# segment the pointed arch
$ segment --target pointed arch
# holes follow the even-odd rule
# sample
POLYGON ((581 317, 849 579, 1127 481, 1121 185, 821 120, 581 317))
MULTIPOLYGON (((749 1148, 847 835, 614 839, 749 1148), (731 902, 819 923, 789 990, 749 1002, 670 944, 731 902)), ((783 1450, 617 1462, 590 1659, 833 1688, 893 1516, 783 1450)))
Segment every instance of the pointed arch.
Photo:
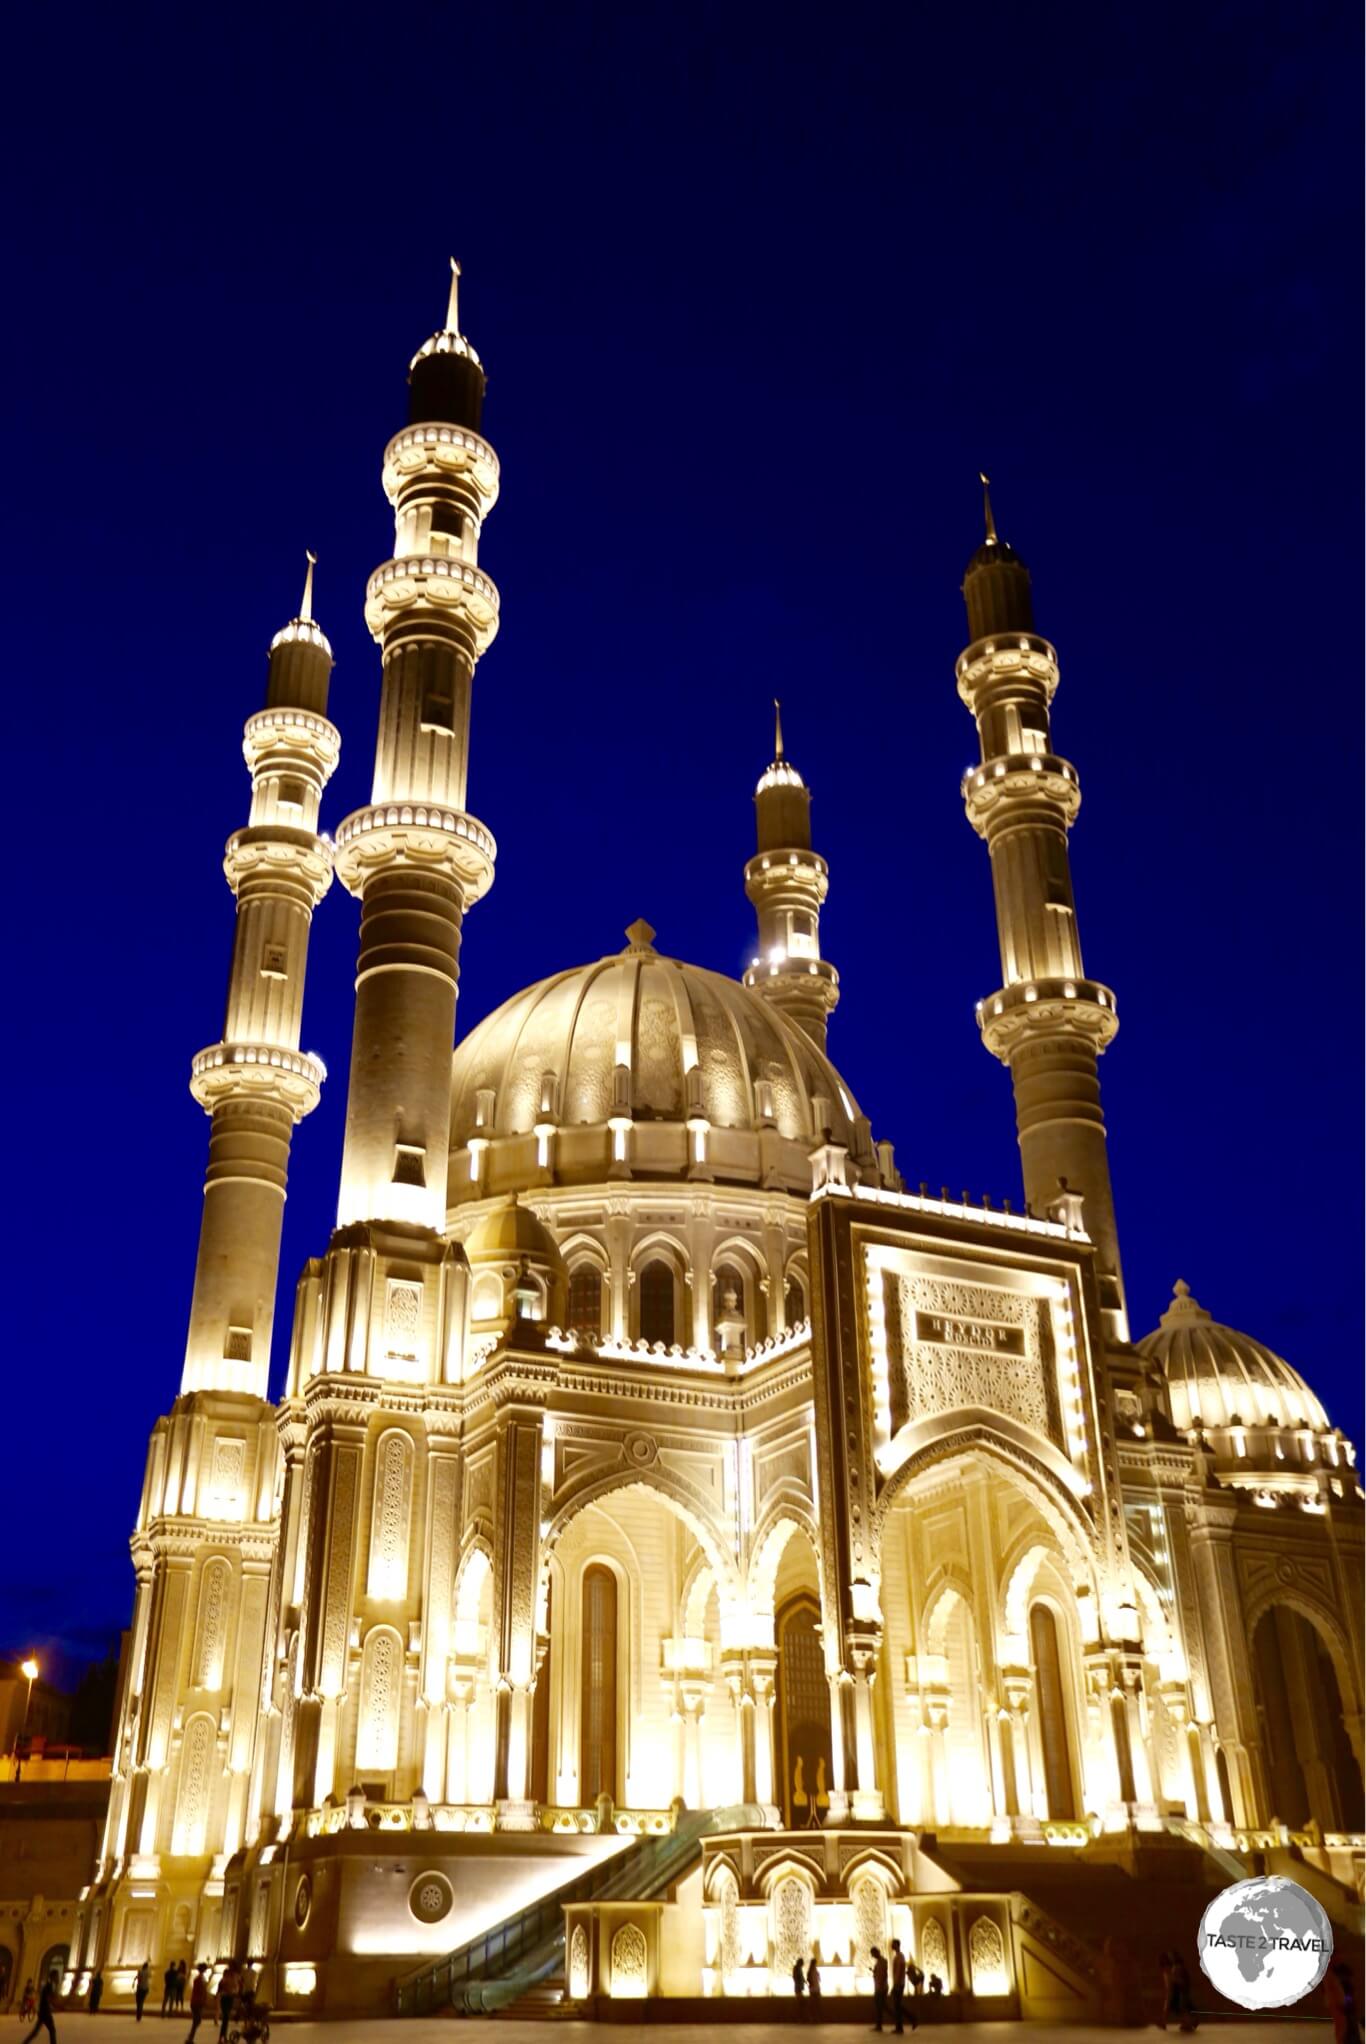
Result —
POLYGON ((735 1562, 724 1534, 711 1518, 709 1505, 682 1480, 656 1464, 646 1478, 626 1467, 592 1473, 570 1487, 558 1501, 543 1535, 543 1550, 553 1548, 571 1522, 590 1505, 601 1502, 616 1492, 635 1490, 664 1502, 682 1519, 702 1547, 716 1575, 718 1591, 724 1605, 733 1605, 739 1588, 735 1562))

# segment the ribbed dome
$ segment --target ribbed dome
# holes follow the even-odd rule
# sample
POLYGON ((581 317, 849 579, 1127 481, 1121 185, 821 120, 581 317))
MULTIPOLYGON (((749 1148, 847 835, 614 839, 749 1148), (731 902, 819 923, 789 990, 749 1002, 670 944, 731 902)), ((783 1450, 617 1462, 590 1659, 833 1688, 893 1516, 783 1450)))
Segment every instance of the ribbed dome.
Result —
POLYGON ((466 1257, 472 1267, 481 1261, 516 1260, 523 1256, 541 1259, 557 1267, 562 1261, 553 1236, 533 1212, 515 1199, 510 1199, 492 1210, 478 1222, 464 1243, 466 1257))
POLYGON ((1193 1298, 1185 1280, 1177 1280, 1172 1301, 1155 1331, 1138 1344, 1140 1352, 1161 1364, 1168 1381, 1173 1422, 1182 1432, 1197 1426, 1219 1429, 1236 1423, 1254 1429, 1266 1425, 1326 1432, 1330 1423, 1320 1403, 1301 1376, 1287 1361, 1249 1336, 1220 1324, 1193 1298))
MULTIPOLYGON (((591 1176, 588 1148, 575 1149, 574 1133, 628 1118, 641 1138, 633 1161, 649 1175, 684 1176, 690 1153, 684 1134, 689 1124, 706 1124, 709 1175, 751 1182, 776 1173, 784 1182, 809 1182, 808 1153, 826 1130, 852 1153, 873 1160, 868 1128, 838 1073, 805 1035, 756 994, 720 974, 657 954, 648 924, 635 924, 626 950, 554 975, 513 996, 461 1041, 454 1055, 451 1147, 457 1153, 475 1143, 496 1147, 552 1127, 560 1137, 556 1170, 564 1171, 571 1150, 584 1161, 571 1175, 591 1176), (668 1124, 677 1124, 677 1169, 664 1137, 668 1124), (662 1141, 643 1141, 653 1128, 662 1141)), ((453 1190, 470 1176, 452 1172, 453 1190)))

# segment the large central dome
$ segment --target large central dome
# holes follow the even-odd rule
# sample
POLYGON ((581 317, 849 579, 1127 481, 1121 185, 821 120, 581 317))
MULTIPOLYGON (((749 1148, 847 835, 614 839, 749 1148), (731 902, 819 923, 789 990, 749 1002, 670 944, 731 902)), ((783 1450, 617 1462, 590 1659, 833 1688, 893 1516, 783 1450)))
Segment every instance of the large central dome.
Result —
POLYGON ((807 1036, 756 993, 720 974, 656 953, 648 925, 635 924, 625 950, 542 980, 510 998, 458 1044, 453 1064, 451 1197, 453 1202, 539 1181, 584 1182, 609 1176, 711 1178, 804 1191, 810 1187, 809 1152, 826 1131, 870 1172, 876 1167, 868 1125, 835 1068, 807 1036))

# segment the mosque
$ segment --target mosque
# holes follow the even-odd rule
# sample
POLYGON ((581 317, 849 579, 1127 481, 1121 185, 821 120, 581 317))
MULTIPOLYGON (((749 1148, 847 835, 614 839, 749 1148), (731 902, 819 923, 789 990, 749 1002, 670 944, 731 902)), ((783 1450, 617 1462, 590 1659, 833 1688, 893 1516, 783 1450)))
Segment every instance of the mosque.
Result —
POLYGON ((1013 1088, 1024 1193, 995 1209, 908 1184, 828 1054, 840 982, 820 943, 829 873, 782 729, 755 791, 756 848, 742 875, 758 932, 743 980, 667 956, 637 921, 620 950, 532 984, 456 1039, 457 963, 466 914, 493 886, 496 843, 466 806, 472 678, 498 627, 499 595, 479 556, 501 474, 482 427, 484 369, 459 326, 454 271, 447 320, 411 361, 407 415, 382 454, 395 543, 364 594, 383 669, 371 802, 323 833, 319 813, 342 739, 327 713, 332 654, 311 598, 271 641, 264 701, 244 726, 251 808, 224 861, 238 907, 224 1030, 190 1067, 210 1127, 202 1227, 179 1392, 152 1434, 132 1544, 137 1597, 106 1831, 79 1913, 68 1986, 104 1970, 106 2007, 128 2000, 141 1961, 251 1959, 275 2005, 310 2013, 485 2005, 539 1990, 588 2009, 657 1995, 727 2007, 790 1991, 793 1960, 818 1952, 828 1997, 866 1988, 871 1946, 899 1936, 959 2015, 1081 2015, 1094 2005, 1089 1893, 1141 1924, 1157 1898, 1291 1867, 1342 1923, 1359 1911, 1363 1858, 1363 1530, 1354 1452, 1292 1364, 1215 1318, 1181 1281, 1154 1331, 1131 1338, 1097 1069, 1119 1026, 1115 993, 1084 968, 1068 855, 1081 786, 1050 729, 1059 656, 1035 626, 1028 569, 992 524, 967 565, 957 689, 981 748, 961 793, 991 865, 1002 974, 976 1018, 1013 1088), (335 874, 361 905, 354 1030, 336 1230, 298 1277, 282 1395, 268 1384, 286 1172, 295 1126, 318 1104, 325 1071, 300 1043, 309 925, 335 874))

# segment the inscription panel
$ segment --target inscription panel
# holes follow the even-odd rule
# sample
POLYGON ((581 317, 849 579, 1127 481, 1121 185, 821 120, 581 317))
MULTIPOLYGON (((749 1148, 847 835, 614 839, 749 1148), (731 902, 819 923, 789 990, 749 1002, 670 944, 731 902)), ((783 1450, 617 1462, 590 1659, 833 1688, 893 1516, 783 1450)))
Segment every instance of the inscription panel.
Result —
POLYGON ((1050 1302, 1035 1294, 889 1265, 869 1273, 878 1292, 886 1356, 890 1432, 959 1408, 975 1407, 1003 1414, 1062 1446, 1062 1431, 1050 1302))

